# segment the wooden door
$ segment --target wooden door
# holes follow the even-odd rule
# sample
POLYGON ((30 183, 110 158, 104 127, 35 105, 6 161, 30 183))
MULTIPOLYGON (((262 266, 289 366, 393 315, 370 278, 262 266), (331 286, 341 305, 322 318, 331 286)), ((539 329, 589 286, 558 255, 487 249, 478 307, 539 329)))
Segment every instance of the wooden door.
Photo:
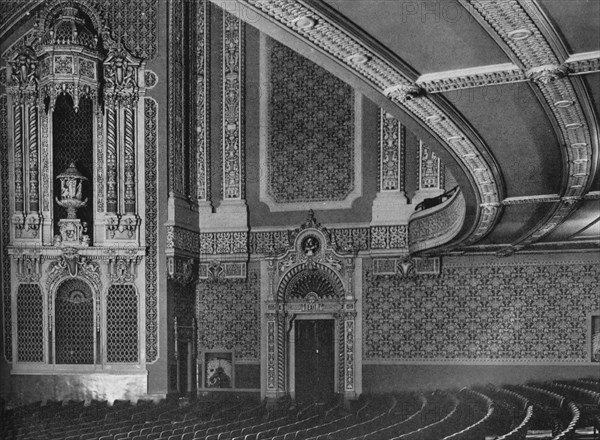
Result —
POLYGON ((296 399, 301 402, 308 401, 326 401, 331 398, 334 393, 334 370, 335 366, 334 349, 334 319, 325 320, 296 320, 295 325, 295 387, 296 399))

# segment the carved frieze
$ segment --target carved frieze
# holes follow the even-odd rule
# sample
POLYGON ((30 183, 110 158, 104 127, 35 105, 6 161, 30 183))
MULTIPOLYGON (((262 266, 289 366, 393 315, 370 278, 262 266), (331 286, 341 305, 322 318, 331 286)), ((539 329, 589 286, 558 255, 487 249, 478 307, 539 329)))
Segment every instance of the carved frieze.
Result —
POLYGON ((199 239, 200 243, 199 248, 201 255, 212 254, 246 254, 248 251, 248 232, 216 232, 214 233, 199 233, 199 239))

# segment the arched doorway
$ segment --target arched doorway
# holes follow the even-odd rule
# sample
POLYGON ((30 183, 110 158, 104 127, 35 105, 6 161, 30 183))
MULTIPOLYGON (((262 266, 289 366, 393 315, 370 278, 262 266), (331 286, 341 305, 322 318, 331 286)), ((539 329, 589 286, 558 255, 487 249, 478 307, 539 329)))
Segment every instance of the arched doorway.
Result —
POLYGON ((309 211, 309 218, 300 228, 292 232, 293 246, 281 255, 266 259, 263 267, 267 274, 262 309, 262 351, 263 396, 272 401, 286 394, 293 398, 323 401, 333 394, 341 394, 347 399, 355 399, 360 388, 360 378, 356 373, 357 365, 356 346, 357 300, 354 294, 354 287, 358 271, 355 265, 355 253, 341 254, 332 243, 330 233, 316 221, 313 213, 309 211))

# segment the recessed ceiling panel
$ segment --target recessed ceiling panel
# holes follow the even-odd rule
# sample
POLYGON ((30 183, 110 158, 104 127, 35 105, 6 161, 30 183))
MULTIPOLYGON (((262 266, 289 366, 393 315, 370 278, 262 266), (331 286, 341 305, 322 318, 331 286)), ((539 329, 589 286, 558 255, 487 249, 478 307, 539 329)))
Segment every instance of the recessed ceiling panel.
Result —
POLYGON ((327 0, 327 3, 384 45, 416 70, 420 74, 479 66, 505 63, 510 61, 501 49, 465 8, 455 1, 418 1, 420 2, 369 0, 327 0))
POLYGON ((600 50, 600 2, 596 0, 539 0, 539 2, 564 39, 568 49, 571 54, 576 53, 600 50))
POLYGON ((443 94, 469 122, 488 146, 501 168, 507 191, 505 196, 510 197, 558 193, 560 189, 562 172, 560 147, 554 130, 547 116, 528 83, 517 83, 512 84, 460 90, 443 94))

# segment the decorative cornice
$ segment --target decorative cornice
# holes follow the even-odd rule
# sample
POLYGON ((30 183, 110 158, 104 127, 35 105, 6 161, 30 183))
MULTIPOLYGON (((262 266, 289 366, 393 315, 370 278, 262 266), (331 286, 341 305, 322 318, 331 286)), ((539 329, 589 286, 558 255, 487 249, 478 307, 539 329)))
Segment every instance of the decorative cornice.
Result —
POLYGON ((522 248, 537 241, 560 225, 573 211, 576 205, 575 201, 584 196, 593 176, 592 154, 598 149, 597 137, 591 135, 599 132, 594 116, 591 112, 593 108, 586 93, 576 94, 575 87, 586 90, 577 77, 566 77, 569 68, 563 64, 566 52, 559 36, 535 2, 528 0, 493 2, 485 0, 460 0, 463 5, 482 25, 500 45, 514 62, 526 70, 528 78, 532 79, 540 90, 538 96, 545 101, 548 116, 562 136, 563 154, 567 178, 561 192, 561 200, 552 213, 524 235, 513 243, 513 247, 522 248))
MULTIPOLYGON (((324 5, 303 1, 265 0, 247 0, 236 2, 229 0, 211 0, 216 4, 243 19, 248 17, 246 7, 256 14, 286 30, 313 48, 329 56, 382 94, 387 95, 394 104, 417 119, 443 143, 472 178, 479 201, 485 203, 499 202, 503 187, 497 165, 487 153, 487 148, 464 121, 455 116, 449 106, 419 93, 419 87, 413 80, 414 74, 398 60, 386 53, 374 42, 350 27, 341 17, 324 5), (297 23, 312 23, 306 26, 297 23)), ((490 231, 498 216, 498 208, 490 207, 477 215, 470 235, 463 238, 468 242, 478 241, 490 231)))

